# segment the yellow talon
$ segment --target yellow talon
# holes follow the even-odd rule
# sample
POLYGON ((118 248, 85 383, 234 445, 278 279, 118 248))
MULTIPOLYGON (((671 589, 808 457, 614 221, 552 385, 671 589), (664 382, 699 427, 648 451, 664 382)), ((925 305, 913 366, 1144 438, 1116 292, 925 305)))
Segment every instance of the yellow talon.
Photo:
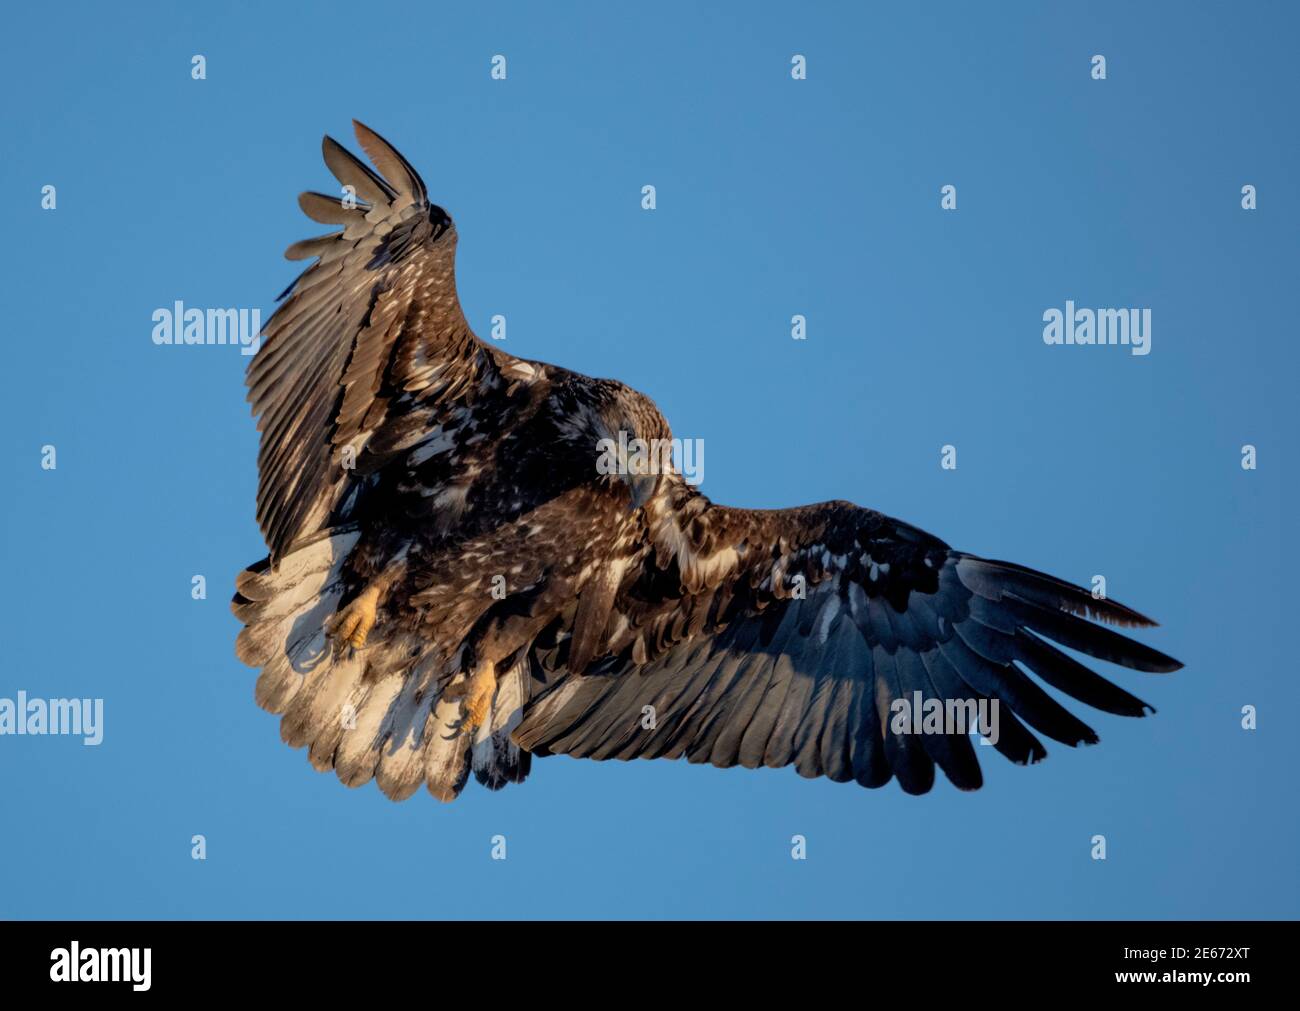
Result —
POLYGON ((489 716, 496 687, 494 664, 488 663, 478 667, 469 682, 464 703, 464 727, 471 730, 484 724, 489 716))
POLYGON ((334 618, 335 626, 332 635, 346 642, 354 649, 360 649, 365 645, 369 631, 374 627, 376 621, 379 590, 377 586, 371 586, 366 589, 334 618))

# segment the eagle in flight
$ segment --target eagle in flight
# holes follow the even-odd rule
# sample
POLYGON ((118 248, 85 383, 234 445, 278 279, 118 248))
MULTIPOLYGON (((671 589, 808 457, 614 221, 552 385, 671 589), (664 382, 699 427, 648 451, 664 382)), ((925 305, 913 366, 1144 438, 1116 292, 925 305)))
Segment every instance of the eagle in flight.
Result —
POLYGON ((1154 624, 1130 608, 1025 567, 965 554, 915 527, 843 500, 774 511, 717 506, 687 483, 666 458, 635 447, 671 445, 669 425, 649 398, 623 384, 512 356, 475 336, 458 302, 454 274, 457 228, 407 161, 374 131, 353 123, 375 172, 328 136, 322 152, 345 197, 306 192, 298 200, 306 215, 339 230, 289 246, 288 259, 316 259, 283 294, 246 376, 260 435, 257 515, 270 555, 236 577, 237 655, 259 671, 255 700, 281 719, 281 738, 352 787, 374 780, 392 800, 406 799, 423 783, 441 801, 456 798, 471 775, 493 790, 528 776, 532 756, 560 754, 597 759, 676 758, 723 767, 794 766, 799 774, 878 788, 894 777, 908 794, 929 791, 938 766, 958 789, 977 789, 982 781, 972 729, 1014 763, 1033 763, 1047 754, 1032 730, 1074 747, 1098 737, 1037 682, 1105 712, 1138 717, 1151 708, 1057 647, 1149 673, 1174 671, 1180 663, 1107 627, 1154 624), (977 704, 996 707, 998 732, 984 722, 919 733, 896 713, 915 703, 962 713, 977 704))

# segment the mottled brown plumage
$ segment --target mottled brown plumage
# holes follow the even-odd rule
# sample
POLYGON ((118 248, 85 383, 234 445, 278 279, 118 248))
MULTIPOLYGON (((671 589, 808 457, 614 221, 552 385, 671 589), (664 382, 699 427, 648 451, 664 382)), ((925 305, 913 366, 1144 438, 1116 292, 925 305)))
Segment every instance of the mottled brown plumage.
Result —
POLYGON ((288 289, 248 373, 249 399, 260 422, 258 517, 271 555, 239 576, 233 609, 245 626, 237 644, 240 657, 260 670, 256 701, 282 717, 282 737, 352 787, 375 779, 387 796, 402 800, 424 783, 439 799, 454 799, 471 773, 492 789, 525 778, 532 753, 601 758, 682 757, 719 766, 794 765, 800 774, 878 786, 895 777, 909 793, 930 789, 937 764, 959 788, 976 788, 982 780, 968 732, 908 733, 890 725, 897 700, 998 700, 1003 718, 996 748, 1018 763, 1046 754, 1030 728, 1073 746, 1097 737, 1020 668, 1076 699, 1108 712, 1139 716, 1148 707, 1046 641, 1142 671, 1173 671, 1178 662, 1095 623, 1151 625, 1138 613, 1031 570, 963 554, 911 526, 843 501, 768 512, 715 506, 670 469, 597 468, 603 440, 672 438, 651 400, 621 384, 514 357, 474 336, 455 295, 456 228, 403 157, 360 123, 357 136, 380 175, 326 137, 323 154, 346 199, 305 193, 300 202, 308 216, 342 230, 289 247, 289 257, 317 259, 288 289))

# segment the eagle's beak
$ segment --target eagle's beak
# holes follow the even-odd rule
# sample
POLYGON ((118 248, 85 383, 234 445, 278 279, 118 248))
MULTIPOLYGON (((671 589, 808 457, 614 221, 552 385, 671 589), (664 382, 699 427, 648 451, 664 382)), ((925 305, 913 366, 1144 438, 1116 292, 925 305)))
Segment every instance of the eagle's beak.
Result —
POLYGON ((638 436, 630 423, 625 422, 614 434, 603 433, 600 444, 606 444, 605 454, 613 453, 613 461, 602 455, 611 465, 605 473, 615 472, 628 487, 630 500, 627 511, 634 512, 647 504, 656 492, 661 474, 671 465, 671 460, 657 443, 648 444, 638 436))
POLYGON ((657 486, 659 475, 655 473, 636 475, 628 473, 623 475, 631 493, 629 512, 642 508, 653 496, 657 486))

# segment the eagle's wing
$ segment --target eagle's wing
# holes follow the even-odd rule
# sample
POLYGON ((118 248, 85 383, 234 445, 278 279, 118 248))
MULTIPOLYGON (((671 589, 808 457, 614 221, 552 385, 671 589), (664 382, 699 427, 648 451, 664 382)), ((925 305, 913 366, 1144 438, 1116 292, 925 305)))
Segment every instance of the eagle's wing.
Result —
POLYGON ((438 421, 437 407, 463 395, 487 370, 500 369, 515 360, 475 338, 457 300, 454 272, 456 229, 444 211, 429 201, 424 183, 403 157, 373 131, 354 122, 357 138, 383 175, 375 173, 330 137, 322 141, 325 163, 354 200, 308 192, 299 196, 300 207, 315 221, 342 226, 340 231, 294 244, 285 252, 289 259, 319 258, 280 297, 287 297, 264 327, 262 346, 248 369, 249 398, 261 432, 257 516, 275 563, 292 543, 322 530, 340 508, 354 508, 359 478, 426 436, 438 421))
POLYGON ((959 552, 913 527, 843 501, 775 512, 722 508, 680 485, 647 536, 652 543, 625 572, 621 587, 602 622, 607 655, 576 675, 565 668, 573 635, 556 634, 551 650, 539 649, 537 668, 546 684, 534 693, 514 739, 530 752, 594 758, 680 758, 721 767, 795 766, 800 775, 879 786, 896 776, 905 791, 921 794, 932 786, 937 764, 958 788, 977 789, 983 781, 967 729, 915 734, 922 714, 897 721, 899 699, 915 710, 915 700, 995 700, 995 748, 1018 764, 1039 761, 1047 752, 1027 726, 1069 745, 1096 742, 1097 734, 1053 699, 1022 667, 1065 694, 1107 712, 1138 717, 1151 708, 1046 641, 1137 670, 1167 673, 1181 664, 1088 619, 1138 627, 1154 623, 1126 607, 1032 570, 959 552))

